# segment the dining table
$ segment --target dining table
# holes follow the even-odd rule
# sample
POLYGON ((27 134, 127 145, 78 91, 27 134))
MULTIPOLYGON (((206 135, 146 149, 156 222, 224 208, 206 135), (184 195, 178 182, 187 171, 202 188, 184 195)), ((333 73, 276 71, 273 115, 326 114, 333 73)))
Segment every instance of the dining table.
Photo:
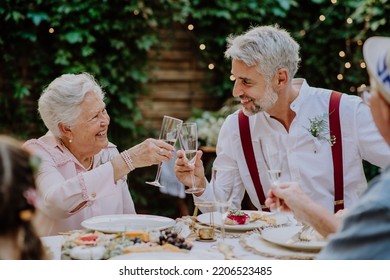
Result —
MULTIPOLYGON (((181 259, 252 260, 275 260, 279 259, 284 260, 310 260, 314 259, 322 247, 326 244, 325 240, 299 241, 289 242, 291 237, 297 235, 302 227, 291 214, 279 213, 273 217, 278 217, 280 223, 272 224, 263 223, 257 224, 255 223, 236 227, 234 226, 225 226, 224 235, 220 224, 218 222, 218 217, 211 217, 219 213, 205 213, 196 217, 192 216, 188 216, 172 219, 172 223, 166 224, 168 229, 176 232, 185 237, 186 242, 191 243, 191 249, 185 254, 173 254, 161 252, 157 253, 133 253, 120 255, 110 259, 181 259), (203 239, 199 234, 202 229, 209 229, 212 225, 213 233, 212 238, 207 238, 203 239)), ((58 260, 64 259, 63 252, 63 244, 70 233, 61 233, 57 235, 41 237, 42 242, 49 252, 52 260, 58 260)), ((103 218, 107 219, 106 215, 92 220, 93 222, 84 224, 78 232, 97 230, 106 231, 100 227, 103 218)), ((141 221, 148 217, 170 220, 169 218, 151 215, 137 215, 137 219, 141 221)), ((113 233, 119 230, 114 227, 109 229, 107 233, 113 233)), ((128 215, 123 215, 118 217, 129 218, 128 215)), ((108 221, 117 221, 111 217, 108 221)))

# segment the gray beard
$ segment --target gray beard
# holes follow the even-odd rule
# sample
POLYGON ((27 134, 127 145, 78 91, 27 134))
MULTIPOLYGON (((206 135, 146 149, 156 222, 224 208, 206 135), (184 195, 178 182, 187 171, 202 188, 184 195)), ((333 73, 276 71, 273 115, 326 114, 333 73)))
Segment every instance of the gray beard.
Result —
POLYGON ((260 112, 263 112, 268 110, 272 108, 276 103, 278 99, 278 95, 272 88, 268 87, 266 89, 266 94, 262 99, 258 99, 254 101, 252 106, 249 109, 243 108, 243 111, 246 116, 251 116, 260 112))

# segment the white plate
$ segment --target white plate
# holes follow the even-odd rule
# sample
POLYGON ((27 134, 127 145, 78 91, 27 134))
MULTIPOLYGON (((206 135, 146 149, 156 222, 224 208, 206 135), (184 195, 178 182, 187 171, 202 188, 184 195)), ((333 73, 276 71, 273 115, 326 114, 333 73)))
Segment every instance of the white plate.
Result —
MULTIPOLYGON (((249 222, 248 224, 238 225, 225 225, 226 230, 246 231, 269 225, 268 223, 264 221, 257 220, 254 222, 249 222)), ((253 212, 258 212, 264 215, 268 215, 276 220, 275 225, 280 225, 288 223, 288 218, 286 214, 280 213, 273 213, 257 211, 242 210, 249 215, 253 212)), ((198 221, 202 223, 210 225, 211 213, 204 213, 197 216, 198 221)), ((220 227, 222 223, 221 214, 218 212, 212 212, 215 226, 220 227)))
POLYGON ((320 241, 314 240, 316 241, 298 241, 293 244, 286 242, 291 238, 297 233, 301 230, 302 226, 293 226, 289 227, 269 228, 262 230, 261 235, 262 233, 262 238, 272 243, 285 247, 293 249, 306 250, 319 250, 326 245, 327 241, 326 240, 320 241))
POLYGON ((211 252, 203 250, 192 250, 188 252, 154 252, 136 253, 132 253, 116 256, 109 260, 207 260, 205 259, 214 260, 223 260, 224 258, 223 254, 216 252, 211 252))
POLYGON ((124 214, 120 215, 111 215, 97 216, 83 221, 81 224, 85 229, 95 230, 108 233, 114 233, 119 232, 140 230, 144 231, 153 230, 160 230, 172 227, 177 223, 173 219, 166 217, 152 215, 134 214, 124 214))

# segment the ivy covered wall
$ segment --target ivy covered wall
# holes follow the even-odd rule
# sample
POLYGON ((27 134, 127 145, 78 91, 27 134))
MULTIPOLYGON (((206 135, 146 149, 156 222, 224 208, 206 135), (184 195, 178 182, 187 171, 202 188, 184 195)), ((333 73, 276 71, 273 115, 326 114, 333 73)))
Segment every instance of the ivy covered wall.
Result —
MULTIPOLYGON (((311 85, 333 89, 355 95, 358 86, 368 82, 361 47, 366 38, 375 35, 390 35, 390 1, 386 0, 224 0, 162 0, 158 1, 86 0, 59 0, 55 1, 35 0, 1 0, 0 5, 0 132, 10 134, 22 139, 40 136, 46 131, 36 111, 36 102, 43 88, 56 77, 67 72, 91 72, 107 91, 107 107, 111 117, 110 140, 119 145, 136 143, 152 133, 144 129, 140 124, 143 117, 136 101, 148 93, 151 67, 148 54, 151 49, 160 44, 160 30, 179 23, 191 32, 194 46, 199 50, 199 67, 209 72, 205 77, 209 85, 206 89, 211 96, 219 96, 222 101, 231 96, 230 63, 223 58, 227 35, 241 33, 253 25, 277 24, 288 30, 301 45, 302 62, 297 76, 306 78, 311 85)), ((147 202, 140 197, 139 201, 147 202)))
POLYGON ((0 4, 0 131, 27 138, 39 135, 44 129, 36 113, 36 102, 44 86, 62 73, 87 71, 93 74, 106 90, 108 107, 113 119, 112 140, 119 143, 124 129, 135 142, 147 133, 137 123, 142 117, 136 102, 147 90, 149 76, 148 51, 160 43, 159 30, 178 22, 192 31, 194 44, 200 47, 199 65, 204 68, 212 68, 206 78, 212 80, 212 85, 207 88, 210 94, 221 96, 225 99, 231 95, 230 64, 223 57, 227 35, 244 32, 250 25, 278 24, 290 31, 301 45, 302 61, 298 76, 305 77, 312 85, 331 88, 353 94, 358 86, 367 82, 361 51, 362 44, 367 37, 374 35, 390 35, 390 24, 387 16, 390 10, 390 3, 386 0, 276 0, 246 0, 242 1, 228 0, 163 0, 159 1, 83 0, 34 1, 14 0, 3 0, 0 4))

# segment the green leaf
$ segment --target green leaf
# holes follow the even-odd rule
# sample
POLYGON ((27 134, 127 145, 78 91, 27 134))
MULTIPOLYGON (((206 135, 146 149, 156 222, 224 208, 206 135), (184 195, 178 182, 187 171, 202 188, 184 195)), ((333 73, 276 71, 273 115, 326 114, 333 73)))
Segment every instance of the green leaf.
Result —
POLYGON ((322 4, 326 2, 329 2, 329 0, 311 0, 313 3, 318 4, 322 4))
POLYGON ((284 17, 286 16, 286 12, 282 9, 279 7, 274 7, 273 9, 272 7, 272 12, 274 16, 280 17, 284 17))
POLYGON ((67 33, 63 36, 65 40, 71 44, 80 43, 83 41, 83 36, 82 32, 78 31, 72 31, 67 33))
POLYGON ((289 0, 277 0, 277 1, 282 8, 287 11, 290 9, 291 5, 289 0))
POLYGON ((69 65, 69 59, 71 58, 71 54, 70 53, 65 51, 66 50, 59 50, 56 54, 54 62, 55 64, 60 65, 66 66, 69 65))
POLYGON ((136 40, 136 44, 138 48, 144 50, 148 50, 155 44, 157 44, 158 40, 156 36, 154 35, 145 35, 136 40))
POLYGON ((18 82, 18 83, 15 84, 15 90, 14 97, 18 99, 22 99, 30 94, 30 90, 29 90, 28 86, 22 84, 18 82))
POLYGON ((94 48, 93 48, 89 46, 83 46, 81 50, 81 53, 83 57, 87 57, 92 55, 94 52, 95 51, 94 48))
POLYGON ((22 20, 26 17, 24 15, 17 11, 13 11, 10 13, 10 17, 17 23, 21 20, 22 20))
POLYGON ((385 24, 386 23, 386 19, 383 18, 383 19, 376 21, 372 21, 370 27, 372 31, 376 31, 380 26, 385 24))
POLYGON ((30 18, 37 27, 42 21, 47 21, 49 17, 48 17, 47 13, 41 12, 28 12, 27 14, 27 18, 30 18))

